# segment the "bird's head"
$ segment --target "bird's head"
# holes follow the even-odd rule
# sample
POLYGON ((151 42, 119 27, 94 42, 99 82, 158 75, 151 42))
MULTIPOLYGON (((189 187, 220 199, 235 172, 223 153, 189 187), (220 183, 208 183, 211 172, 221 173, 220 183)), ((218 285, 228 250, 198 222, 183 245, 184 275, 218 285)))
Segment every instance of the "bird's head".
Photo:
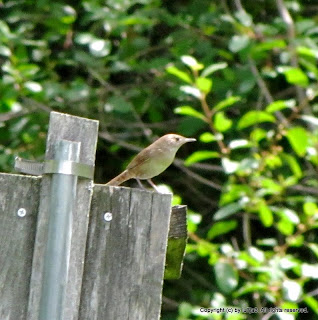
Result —
POLYGON ((193 142, 197 140, 194 138, 187 138, 180 135, 174 134, 167 134, 160 138, 158 141, 161 140, 160 143, 161 141, 164 145, 177 150, 184 144, 188 142, 193 142))

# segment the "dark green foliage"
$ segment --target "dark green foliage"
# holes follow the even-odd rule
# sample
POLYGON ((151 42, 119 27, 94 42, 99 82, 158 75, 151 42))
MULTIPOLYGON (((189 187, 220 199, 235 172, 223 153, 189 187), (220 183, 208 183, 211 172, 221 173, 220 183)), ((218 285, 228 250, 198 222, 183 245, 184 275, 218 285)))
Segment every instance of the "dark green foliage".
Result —
POLYGON ((276 319, 316 319, 318 315, 317 287, 318 263, 317 227, 318 223, 317 197, 318 193, 317 158, 318 94, 318 33, 317 29, 318 11, 314 1, 298 0, 213 1, 197 0, 182 1, 142 0, 56 2, 22 0, 2 2, 0 26, 0 166, 2 171, 12 171, 14 155, 18 154, 29 159, 41 157, 44 153, 45 133, 50 109, 100 120, 100 139, 97 155, 96 182, 105 182, 121 171, 139 147, 146 146, 155 137, 170 132, 196 137, 199 143, 184 146, 177 155, 186 162, 176 164, 155 180, 170 186, 174 193, 174 203, 187 203, 190 209, 188 227, 190 234, 183 277, 177 281, 166 281, 164 295, 169 298, 163 306, 162 319, 269 319, 269 311, 261 308, 307 308, 308 314, 276 314, 276 319), (259 313, 221 314, 200 312, 200 308, 258 308, 259 313))

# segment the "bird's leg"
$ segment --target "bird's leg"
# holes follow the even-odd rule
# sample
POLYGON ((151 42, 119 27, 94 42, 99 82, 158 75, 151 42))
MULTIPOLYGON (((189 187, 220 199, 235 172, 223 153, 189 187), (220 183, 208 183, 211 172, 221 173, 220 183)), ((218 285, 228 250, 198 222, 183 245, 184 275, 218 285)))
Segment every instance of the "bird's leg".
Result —
POLYGON ((158 188, 153 182, 151 179, 147 179, 147 182, 154 188, 156 192, 160 193, 158 188))
POLYGON ((145 190, 146 190, 146 189, 141 182, 139 178, 138 180, 136 177, 136 182, 137 180, 138 184, 140 187, 141 188, 145 190))

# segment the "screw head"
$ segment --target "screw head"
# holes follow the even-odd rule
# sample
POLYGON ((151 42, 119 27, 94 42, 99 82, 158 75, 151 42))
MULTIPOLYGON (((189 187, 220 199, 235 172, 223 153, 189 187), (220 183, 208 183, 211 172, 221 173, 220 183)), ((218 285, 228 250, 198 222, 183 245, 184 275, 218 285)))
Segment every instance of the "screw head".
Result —
POLYGON ((26 209, 24 208, 20 208, 17 210, 17 214, 20 218, 21 216, 21 218, 26 216, 26 209))
POLYGON ((112 213, 111 212, 107 212, 103 214, 103 219, 107 222, 111 221, 112 219, 112 213))

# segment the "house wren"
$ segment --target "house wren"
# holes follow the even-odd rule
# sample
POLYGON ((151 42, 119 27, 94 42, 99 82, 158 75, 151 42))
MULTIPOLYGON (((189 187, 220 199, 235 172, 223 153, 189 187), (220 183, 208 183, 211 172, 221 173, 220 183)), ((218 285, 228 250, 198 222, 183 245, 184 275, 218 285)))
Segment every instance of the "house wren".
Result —
POLYGON ((193 138, 186 138, 182 136, 175 134, 167 134, 160 138, 136 155, 123 172, 111 180, 106 185, 116 186, 130 179, 134 178, 138 180, 141 179, 141 180, 150 179, 158 175, 170 166, 174 159, 177 151, 182 145, 188 142, 197 141, 193 138))

